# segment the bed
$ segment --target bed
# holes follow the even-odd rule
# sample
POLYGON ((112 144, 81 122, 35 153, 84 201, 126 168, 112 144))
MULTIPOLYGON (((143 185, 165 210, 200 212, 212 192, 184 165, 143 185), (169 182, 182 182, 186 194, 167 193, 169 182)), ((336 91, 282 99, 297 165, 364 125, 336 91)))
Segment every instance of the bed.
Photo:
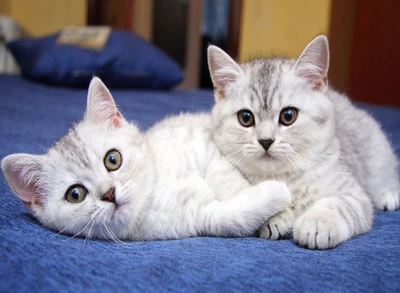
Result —
MULTIPOLYGON (((36 222, 9 188, 2 174, 0 175, 0 292, 233 292, 268 291, 295 292, 400 292, 400 211, 390 212, 376 212, 373 228, 369 233, 354 238, 331 250, 321 251, 306 250, 295 245, 292 240, 271 241, 254 237, 244 238, 220 238, 204 237, 167 241, 135 242, 124 245, 107 241, 72 238, 50 231, 36 222)), ((23 152, 35 154, 41 153, 66 132, 69 126, 82 117, 86 101, 86 89, 74 89, 40 84, 18 76, 0 75, 0 159, 11 153, 23 152)), ((183 111, 208 111, 213 105, 212 91, 192 90, 146 90, 112 89, 112 93, 124 116, 135 121, 144 130, 166 115, 183 111)), ((360 104, 381 122, 400 156, 400 109, 364 104, 360 104)))

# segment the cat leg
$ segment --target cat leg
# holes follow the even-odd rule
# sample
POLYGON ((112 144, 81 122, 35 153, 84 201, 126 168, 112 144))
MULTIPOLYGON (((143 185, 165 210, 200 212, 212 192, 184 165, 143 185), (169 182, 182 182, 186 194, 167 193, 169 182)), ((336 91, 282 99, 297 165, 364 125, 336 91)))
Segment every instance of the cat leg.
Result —
POLYGON ((265 181, 253 186, 246 188, 237 194, 223 200, 218 201, 214 201, 205 207, 203 216, 204 222, 204 230, 207 234, 211 234, 216 236, 231 237, 242 237, 249 236, 255 233, 266 220, 288 207, 291 202, 291 196, 290 192, 285 184, 277 181, 265 181))
POLYGON ((260 237, 263 238, 276 240, 281 239, 286 239, 292 236, 293 225, 295 220, 294 214, 291 208, 286 208, 286 209, 272 217, 261 227, 260 232, 260 237))
POLYGON ((378 123, 369 115, 364 112, 360 112, 357 120, 363 128, 368 130, 357 135, 364 135, 358 139, 364 143, 355 146, 358 148, 358 154, 364 163, 361 167, 363 171, 358 178, 360 181, 364 181, 365 188, 370 197, 375 208, 379 210, 388 211, 392 211, 399 208, 400 198, 399 163, 396 155, 388 139, 378 123))
MULTIPOLYGON (((376 162, 380 161, 379 165, 375 164, 376 170, 372 171, 366 180, 368 185, 368 192, 375 208, 379 210, 386 211, 393 211, 399 209, 400 203, 400 184, 398 180, 399 175, 393 164, 396 162, 390 162, 390 164, 382 165, 382 160, 385 161, 384 156, 381 158, 375 158, 376 162)), ((374 160, 373 155, 370 160, 374 160)))
POLYGON ((400 198, 400 187, 398 167, 398 161, 389 142, 380 129, 375 131, 377 137, 373 140, 375 145, 368 145, 368 155, 366 158, 367 177, 365 178, 368 192, 375 208, 379 210, 388 211, 393 211, 399 208, 400 198))
POLYGON ((303 247, 311 249, 327 249, 335 247, 340 243, 347 240, 352 237, 369 231, 372 225, 373 209, 372 204, 365 193, 363 196, 347 196, 323 198, 317 201, 302 215, 295 221, 293 232, 294 242, 303 247))

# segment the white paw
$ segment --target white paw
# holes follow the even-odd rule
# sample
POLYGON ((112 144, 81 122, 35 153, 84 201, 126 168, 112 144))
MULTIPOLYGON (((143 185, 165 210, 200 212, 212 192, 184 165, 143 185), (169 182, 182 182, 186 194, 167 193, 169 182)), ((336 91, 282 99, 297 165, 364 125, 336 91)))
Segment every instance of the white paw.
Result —
POLYGON ((257 200, 257 208, 260 209, 260 213, 263 217, 263 222, 265 222, 273 216, 284 210, 289 207, 292 198, 289 190, 286 184, 281 182, 275 181, 265 181, 260 183, 253 187, 257 190, 253 195, 252 198, 257 200))
POLYGON ((350 235, 346 221, 337 214, 325 209, 317 211, 309 210, 295 221, 293 232, 293 238, 295 243, 305 248, 314 249, 327 249, 335 247, 340 243, 350 238, 350 235))
POLYGON ((275 207, 277 213, 282 211, 290 205, 292 198, 291 193, 285 183, 271 180, 272 181, 265 181, 258 184, 257 186, 260 186, 261 192, 264 196, 264 197, 268 198, 268 205, 271 207, 275 207))
POLYGON ((295 218, 293 212, 290 208, 286 208, 285 210, 270 218, 267 223, 262 226, 260 230, 260 237, 263 238, 276 240, 281 239, 286 239, 291 237, 295 218))
POLYGON ((400 201, 400 192, 386 191, 380 196, 382 197, 376 198, 374 200, 374 207, 378 209, 378 210, 387 211, 393 211, 399 209, 400 201))

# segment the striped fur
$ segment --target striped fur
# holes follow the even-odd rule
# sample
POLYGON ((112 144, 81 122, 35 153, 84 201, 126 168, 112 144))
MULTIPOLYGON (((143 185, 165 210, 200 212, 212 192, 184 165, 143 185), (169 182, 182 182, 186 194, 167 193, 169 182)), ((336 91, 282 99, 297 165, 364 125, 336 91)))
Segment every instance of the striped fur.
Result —
POLYGON ((217 90, 225 93, 223 97, 218 97, 217 102, 212 111, 213 137, 221 152, 254 184, 267 179, 281 180, 287 184, 292 193, 293 200, 290 208, 270 219, 261 230, 261 237, 276 239, 293 236, 295 242, 302 246, 313 249, 324 249, 331 248, 352 237, 367 232, 371 228, 373 217, 373 206, 381 210, 396 210, 399 206, 399 197, 400 189, 398 167, 398 161, 388 140, 382 132, 378 123, 370 115, 354 106, 347 97, 328 88, 326 79, 329 59, 328 43, 326 37, 320 35, 308 45, 298 60, 292 60, 280 58, 259 58, 240 65, 240 69, 236 69, 237 64, 227 55, 215 46, 209 46, 208 59, 216 61, 223 59, 224 71, 236 70, 237 78, 232 80, 222 91, 218 88, 218 75, 210 68, 212 78, 217 90), (298 109, 298 116, 296 121, 288 127, 278 122, 280 113, 285 107, 294 107, 298 109), (238 120, 237 113, 242 109, 250 110, 255 116, 255 125, 251 127, 242 127, 238 120), (258 140, 274 139, 269 149, 265 151, 258 140))

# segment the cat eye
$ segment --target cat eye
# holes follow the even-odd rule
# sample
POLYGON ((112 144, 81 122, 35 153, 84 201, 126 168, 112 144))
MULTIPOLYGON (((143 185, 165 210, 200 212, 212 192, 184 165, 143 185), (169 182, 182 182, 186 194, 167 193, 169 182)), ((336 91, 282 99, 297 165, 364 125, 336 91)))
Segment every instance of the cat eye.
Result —
POLYGON ((242 110, 237 113, 239 122, 242 126, 246 127, 250 127, 254 125, 255 123, 255 121, 254 116, 252 112, 248 110, 242 110))
POLYGON ((70 202, 73 203, 78 203, 82 202, 85 198, 87 193, 87 191, 85 187, 81 185, 72 185, 67 191, 65 194, 65 199, 70 202))
POLYGON ((297 109, 293 107, 289 107, 283 109, 280 114, 279 121, 282 125, 288 126, 294 123, 297 118, 298 114, 298 109, 297 109))
POLYGON ((104 158, 104 164, 107 170, 110 171, 115 171, 119 169, 122 163, 122 158, 121 153, 114 149, 109 151, 108 151, 104 158))

